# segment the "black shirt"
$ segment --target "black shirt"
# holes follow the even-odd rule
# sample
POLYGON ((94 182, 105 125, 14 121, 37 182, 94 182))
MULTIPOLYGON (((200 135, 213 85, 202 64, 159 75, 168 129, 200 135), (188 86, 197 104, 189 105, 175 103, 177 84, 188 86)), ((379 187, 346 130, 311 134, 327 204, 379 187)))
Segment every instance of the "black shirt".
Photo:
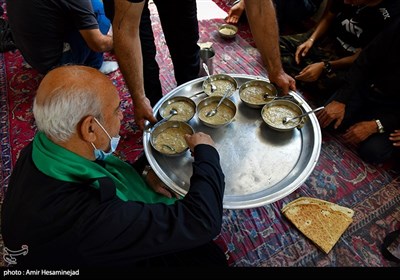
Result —
POLYGON ((388 23, 400 14, 400 1, 396 0, 384 0, 376 6, 369 7, 364 5, 360 6, 344 4, 343 0, 334 0, 332 4, 330 11, 336 15, 332 28, 333 28, 336 38, 345 50, 354 53, 356 49, 365 47, 388 23))
POLYGON ((28 0, 7 0, 7 11, 9 22, 16 45, 21 52, 27 62, 41 73, 45 73, 59 63, 62 54, 64 39, 72 30, 77 30, 94 29, 98 28, 98 23, 91 4, 91 0, 28 0))

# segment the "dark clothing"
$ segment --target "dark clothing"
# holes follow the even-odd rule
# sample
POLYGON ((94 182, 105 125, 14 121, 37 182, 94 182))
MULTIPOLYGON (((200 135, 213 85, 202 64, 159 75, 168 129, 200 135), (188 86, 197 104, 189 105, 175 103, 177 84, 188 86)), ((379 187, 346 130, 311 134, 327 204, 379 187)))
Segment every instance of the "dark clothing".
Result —
POLYGON ((221 169, 217 151, 209 145, 196 145, 190 189, 184 198, 172 205, 160 204, 148 204, 132 201, 125 202, 117 197, 113 181, 106 177, 99 179, 99 190, 92 187, 92 182, 71 183, 58 180, 47 176, 38 170, 32 160, 32 143, 22 151, 11 176, 9 185, 2 208, 1 219, 1 226, 5 247, 10 250, 19 250, 26 244, 29 251, 25 256, 17 256, 17 265, 32 267, 63 266, 76 267, 83 266, 130 267, 134 266, 227 265, 224 255, 212 241, 220 232, 222 220, 222 203, 224 188, 224 176, 221 169))
MULTIPOLYGON (((174 69, 175 79, 178 86, 194 79, 198 78, 200 69, 200 48, 197 44, 199 37, 196 0, 155 0, 154 3, 157 8, 162 28, 171 57, 174 69)), ((163 97, 159 74, 159 66, 156 60, 156 49, 148 5, 148 0, 146 0, 142 14, 140 25, 140 34, 143 62, 143 69, 144 87, 146 95, 153 106, 163 97)), ((113 16, 113 1, 107 0, 105 2, 106 13, 111 19, 113 16)), ((143 2, 139 0, 126 0, 132 2, 143 2)))
POLYGON ((7 12, 14 40, 16 45, 21 52, 25 60, 34 68, 44 74, 59 64, 63 52, 64 44, 71 32, 86 29, 97 29, 99 26, 90 0, 83 0, 79 1, 73 0, 28 0, 6 0, 7 12))
MULTIPOLYGON (((400 1, 394 0, 385 0, 373 7, 363 6, 354 6, 346 4, 342 1, 333 1, 329 11, 336 15, 328 33, 317 41, 298 65, 295 61, 294 57, 297 47, 308 39, 313 31, 302 34, 283 36, 280 39, 280 46, 283 66, 286 72, 292 76, 298 75, 300 71, 308 65, 318 62, 325 61, 332 61, 341 58, 353 55, 356 51, 356 49, 365 47, 383 28, 400 14, 400 1)), ((315 92, 318 97, 326 100, 331 95, 343 84, 344 77, 348 68, 336 69, 330 74, 322 73, 317 82, 304 82, 298 81, 299 85, 305 89, 315 92)))
POLYGON ((397 0, 384 0, 377 5, 372 7, 366 6, 355 6, 346 4, 342 1, 333 1, 330 10, 336 17, 331 28, 334 34, 333 35, 340 43, 344 49, 354 53, 357 48, 363 48, 382 30, 384 26, 400 14, 400 2, 397 0))
POLYGON ((388 138, 389 134, 400 127, 400 85, 397 80, 400 76, 400 57, 398 53, 400 46, 400 18, 397 18, 376 37, 362 52, 350 69, 346 77, 344 85, 331 99, 346 104, 345 116, 341 126, 342 130, 355 123, 362 121, 368 121, 376 119, 380 120, 385 130, 383 134, 374 134, 360 144, 360 155, 369 162, 381 162, 387 159, 393 154, 394 150, 392 143, 388 138))
POLYGON ((302 21, 307 19, 314 15, 318 9, 322 1, 323 0, 274 0, 276 11, 277 18, 280 29, 283 29, 287 24, 292 25, 298 25, 302 21))

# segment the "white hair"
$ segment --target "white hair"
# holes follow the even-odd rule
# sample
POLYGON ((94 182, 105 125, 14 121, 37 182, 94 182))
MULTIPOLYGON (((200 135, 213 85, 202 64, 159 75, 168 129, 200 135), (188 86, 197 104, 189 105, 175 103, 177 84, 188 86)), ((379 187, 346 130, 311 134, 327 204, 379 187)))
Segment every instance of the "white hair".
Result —
POLYGON ((73 134, 77 132, 76 128, 79 122, 86 116, 93 115, 101 121, 102 117, 101 111, 102 107, 102 103, 98 96, 94 90, 80 89, 76 87, 60 87, 53 90, 51 97, 46 98, 44 103, 38 105, 36 97, 33 104, 33 113, 38 130, 44 132, 47 136, 59 141, 64 142, 70 139, 73 134))

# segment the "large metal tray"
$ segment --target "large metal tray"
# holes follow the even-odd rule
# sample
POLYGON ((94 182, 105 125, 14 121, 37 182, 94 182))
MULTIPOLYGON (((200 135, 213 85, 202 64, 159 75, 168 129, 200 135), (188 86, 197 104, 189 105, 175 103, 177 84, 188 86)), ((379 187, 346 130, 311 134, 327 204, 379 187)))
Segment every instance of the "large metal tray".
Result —
MULTIPOLYGON (((202 131, 211 135, 220 154, 222 168, 225 175, 226 186, 223 203, 225 209, 239 209, 256 207, 272 203, 288 195, 298 188, 308 177, 314 168, 319 157, 321 145, 321 130, 315 115, 311 114, 303 127, 289 132, 282 132, 271 129, 263 122, 261 115, 261 109, 250 108, 241 102, 237 90, 231 98, 239 108, 234 121, 227 126, 220 128, 212 128, 202 125, 196 115, 189 123, 196 132, 202 131)), ((177 157, 170 157, 160 154, 151 147, 149 133, 145 131, 143 137, 144 150, 150 164, 156 173, 167 186, 180 195, 185 195, 189 188, 193 159, 189 151, 184 155, 177 157)), ((189 97, 201 91, 204 77, 189 82, 176 88, 166 95, 154 106, 153 110, 156 115, 162 103, 173 96, 184 96, 189 97)), ((254 79, 266 79, 260 77, 237 74, 229 74, 237 80, 239 86, 245 82, 254 79)), ((290 92, 303 110, 308 111, 312 109, 296 92, 290 92)), ((198 104, 205 95, 193 99, 198 104)))

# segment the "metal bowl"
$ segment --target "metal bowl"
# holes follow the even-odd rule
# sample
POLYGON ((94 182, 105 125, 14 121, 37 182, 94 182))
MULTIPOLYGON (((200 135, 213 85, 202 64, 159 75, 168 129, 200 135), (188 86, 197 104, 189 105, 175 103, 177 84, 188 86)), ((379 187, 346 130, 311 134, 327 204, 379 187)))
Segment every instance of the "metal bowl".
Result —
POLYGON ((234 78, 229 75, 225 74, 215 74, 204 80, 202 87, 203 91, 209 96, 223 96, 226 91, 226 90, 231 89, 231 93, 227 96, 231 96, 236 91, 238 87, 238 83, 237 82, 234 78), (211 80, 211 83, 216 86, 216 90, 213 92, 211 92, 210 78, 211 80))
POLYGON ((165 101, 161 106, 159 110, 159 115, 163 118, 167 117, 170 113, 171 110, 176 110, 177 114, 172 116, 169 120, 172 121, 181 121, 186 122, 193 118, 196 112, 196 103, 191 99, 187 97, 181 96, 175 96, 165 101))
POLYGON ((197 115, 201 123, 209 127, 218 128, 227 125, 233 121, 237 111, 237 107, 233 101, 227 98, 223 100, 222 104, 219 107, 216 114, 211 117, 207 117, 205 114, 216 107, 218 103, 222 97, 220 96, 211 96, 202 100, 197 106, 197 115))
POLYGON ((194 134, 194 130, 188 123, 179 121, 162 121, 155 125, 150 131, 150 142, 153 148, 160 153, 167 156, 179 156, 184 154, 188 150, 188 146, 184 137, 185 134, 194 134))
POLYGON ((229 24, 223 24, 218 28, 218 32, 221 37, 226 39, 230 39, 235 37, 238 31, 238 30, 237 26, 229 24))
POLYGON ((293 129, 302 125, 303 119, 301 118, 291 121, 283 125, 283 117, 293 117, 301 115, 303 113, 301 107, 294 102, 287 100, 274 100, 264 105, 261 111, 261 115, 265 123, 271 128, 278 131, 289 131, 293 129))
POLYGON ((243 102, 250 107, 255 108, 262 108, 265 104, 273 99, 277 96, 278 92, 274 85, 268 82, 260 80, 251 80, 241 85, 239 89, 239 96, 242 102, 243 102))

